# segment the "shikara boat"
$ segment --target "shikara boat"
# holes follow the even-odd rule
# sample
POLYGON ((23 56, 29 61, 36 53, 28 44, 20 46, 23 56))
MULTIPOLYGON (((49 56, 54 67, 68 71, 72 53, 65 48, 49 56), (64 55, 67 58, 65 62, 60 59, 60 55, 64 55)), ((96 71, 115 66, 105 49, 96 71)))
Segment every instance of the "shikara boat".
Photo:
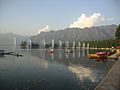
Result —
POLYGON ((107 55, 106 52, 98 52, 94 54, 90 54, 89 53, 88 58, 93 59, 102 60, 107 59, 107 55))
POLYGON ((10 52, 5 52, 5 50, 0 50, 0 56, 2 57, 6 55, 11 55, 19 57, 20 57, 24 56, 18 53, 10 52))
POLYGON ((4 50, 0 50, 0 56, 4 56, 4 50))

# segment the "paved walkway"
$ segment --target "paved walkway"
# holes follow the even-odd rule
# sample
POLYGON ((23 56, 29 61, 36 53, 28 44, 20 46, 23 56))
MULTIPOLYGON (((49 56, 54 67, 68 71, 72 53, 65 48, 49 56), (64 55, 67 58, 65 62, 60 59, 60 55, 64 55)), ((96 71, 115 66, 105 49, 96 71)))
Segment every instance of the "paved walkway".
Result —
POLYGON ((96 90, 120 90, 120 57, 119 59, 113 66, 103 80, 95 89, 96 90))

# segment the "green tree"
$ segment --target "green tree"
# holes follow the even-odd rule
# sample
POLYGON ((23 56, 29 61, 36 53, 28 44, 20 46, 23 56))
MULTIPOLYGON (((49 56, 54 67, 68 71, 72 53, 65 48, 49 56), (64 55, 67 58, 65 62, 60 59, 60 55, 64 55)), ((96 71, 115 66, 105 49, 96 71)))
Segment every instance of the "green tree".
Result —
POLYGON ((26 41, 22 41, 21 45, 20 45, 22 49, 26 49, 27 47, 27 42, 26 41))
POLYGON ((120 23, 116 30, 115 35, 117 39, 120 39, 120 23))

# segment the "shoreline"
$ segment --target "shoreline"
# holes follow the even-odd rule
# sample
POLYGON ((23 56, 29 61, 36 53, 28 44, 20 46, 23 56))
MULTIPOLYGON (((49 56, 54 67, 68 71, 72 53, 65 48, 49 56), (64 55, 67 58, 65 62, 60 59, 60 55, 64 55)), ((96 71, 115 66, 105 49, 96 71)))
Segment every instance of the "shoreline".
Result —
POLYGON ((120 56, 118 60, 119 61, 116 61, 114 65, 112 67, 107 74, 100 83, 96 86, 94 90, 120 90, 120 56))

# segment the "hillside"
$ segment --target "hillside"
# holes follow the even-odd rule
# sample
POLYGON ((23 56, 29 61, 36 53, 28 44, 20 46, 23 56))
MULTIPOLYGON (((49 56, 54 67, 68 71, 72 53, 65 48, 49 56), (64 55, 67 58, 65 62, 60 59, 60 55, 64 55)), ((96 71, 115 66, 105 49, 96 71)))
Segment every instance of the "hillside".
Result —
POLYGON ((17 35, 12 33, 0 33, 0 49, 5 49, 9 47, 13 47, 14 43, 14 37, 16 37, 16 42, 18 47, 19 46, 22 40, 23 41, 30 37, 26 36, 17 35))
POLYGON ((80 41, 84 41, 99 40, 104 40, 108 39, 115 38, 115 34, 116 28, 118 26, 114 25, 108 25, 104 26, 94 27, 81 29, 79 28, 67 28, 62 30, 52 31, 54 30, 47 32, 42 32, 39 34, 35 36, 34 36, 31 38, 33 42, 39 43, 43 43, 42 42, 45 37, 45 41, 48 43, 49 43, 53 40, 51 39, 54 39, 56 43, 57 42, 60 40, 65 41, 63 42, 68 41, 76 41, 76 42, 80 41))

